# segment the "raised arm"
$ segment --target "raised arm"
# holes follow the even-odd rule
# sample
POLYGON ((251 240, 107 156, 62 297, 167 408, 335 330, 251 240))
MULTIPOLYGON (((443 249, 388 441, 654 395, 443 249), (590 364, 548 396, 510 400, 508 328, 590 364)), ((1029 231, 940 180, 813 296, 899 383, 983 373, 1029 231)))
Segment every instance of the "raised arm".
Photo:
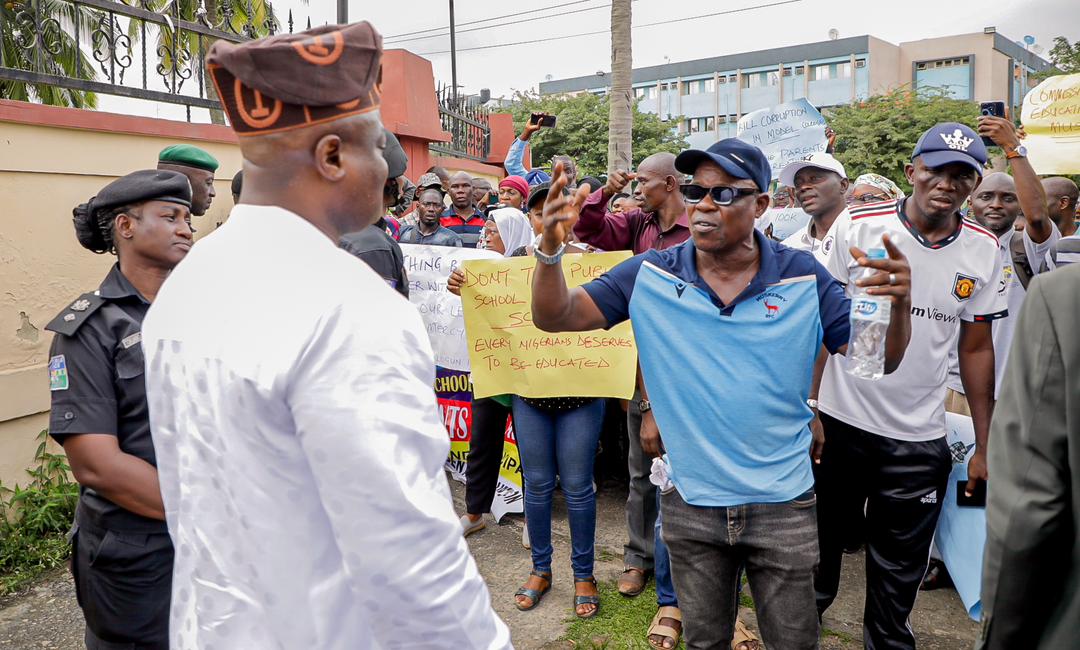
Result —
POLYGON ((524 177, 528 172, 523 163, 524 154, 527 143, 536 132, 541 128, 539 124, 533 124, 530 120, 526 120, 522 133, 514 141, 511 145, 504 161, 504 167, 509 175, 516 175, 524 177))
MULTIPOLYGON (((1031 240, 1037 244, 1044 242, 1052 236, 1053 227, 1047 211, 1047 203, 1044 188, 1026 156, 1016 156, 1007 160, 1012 171, 1019 203, 1026 222, 1026 231, 1031 240)), ((980 116, 978 124, 978 133, 990 138, 1008 154, 1016 150, 1021 144, 1017 130, 1011 121, 1004 118, 989 116, 980 116)), ((1038 260, 1031 260, 1034 269, 1037 273, 1038 260)))
POLYGON ((607 212, 607 205, 612 196, 622 191, 636 175, 617 169, 609 177, 605 185, 591 194, 581 203, 579 219, 573 228, 575 235, 582 241, 603 250, 611 251, 633 249, 631 223, 643 217, 643 213, 637 209, 618 214, 607 212))
MULTIPOLYGON (((548 264, 538 259, 532 282, 533 297, 532 308, 533 324, 540 329, 548 332, 573 331, 586 331, 604 328, 608 325, 607 320, 590 296, 582 288, 568 289, 560 260, 553 264, 548 264)), ((568 239, 572 226, 588 193, 588 185, 580 186, 573 196, 562 196, 567 183, 561 163, 557 163, 553 171, 552 184, 545 201, 543 213, 543 231, 538 250, 547 255, 555 255, 568 239)))

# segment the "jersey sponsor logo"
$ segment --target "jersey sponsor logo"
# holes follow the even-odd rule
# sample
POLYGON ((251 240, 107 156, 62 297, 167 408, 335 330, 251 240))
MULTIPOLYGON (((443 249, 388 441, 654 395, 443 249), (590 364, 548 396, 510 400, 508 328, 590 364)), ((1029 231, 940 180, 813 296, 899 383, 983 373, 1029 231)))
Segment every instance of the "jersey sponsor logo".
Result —
POLYGON ((938 499, 936 489, 920 498, 920 502, 924 504, 938 504, 938 499))
POLYGON ((952 290, 953 295, 958 301, 962 301, 971 297, 974 291, 976 284, 976 278, 961 273, 957 273, 954 279, 954 286, 952 290))
POLYGON ((56 355, 51 358, 48 366, 50 383, 50 391, 56 391, 67 390, 69 387, 69 379, 66 364, 66 360, 64 355, 56 355))
POLYGON ((911 316, 916 317, 925 318, 932 321, 947 323, 954 323, 957 319, 956 315, 943 312, 934 307, 921 307, 912 305, 911 310, 911 316))
POLYGON ((787 298, 778 293, 772 292, 766 292, 758 297, 756 300, 763 305, 766 319, 773 319, 779 316, 782 304, 787 302, 787 298))

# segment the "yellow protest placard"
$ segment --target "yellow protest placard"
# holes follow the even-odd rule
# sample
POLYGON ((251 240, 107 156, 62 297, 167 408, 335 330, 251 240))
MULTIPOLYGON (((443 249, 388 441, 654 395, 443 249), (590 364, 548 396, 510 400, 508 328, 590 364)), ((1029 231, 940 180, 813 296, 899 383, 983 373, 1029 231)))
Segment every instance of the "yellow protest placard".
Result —
MULTIPOLYGON (((536 260, 530 256, 496 260, 474 260, 463 263, 466 279, 461 293, 475 397, 511 394, 534 398, 567 396, 632 398, 636 374, 637 352, 630 323, 626 322, 608 331, 601 330, 577 333, 546 333, 533 326, 531 314, 532 291, 531 286, 536 260)), ((628 251, 564 256, 562 265, 568 286, 573 288, 596 278, 631 255, 628 251)))
POLYGON ((1037 174, 1069 174, 1080 173, 1080 74, 1051 76, 1025 95, 1020 119, 1028 136, 1022 143, 1027 149, 1029 161, 1037 174))

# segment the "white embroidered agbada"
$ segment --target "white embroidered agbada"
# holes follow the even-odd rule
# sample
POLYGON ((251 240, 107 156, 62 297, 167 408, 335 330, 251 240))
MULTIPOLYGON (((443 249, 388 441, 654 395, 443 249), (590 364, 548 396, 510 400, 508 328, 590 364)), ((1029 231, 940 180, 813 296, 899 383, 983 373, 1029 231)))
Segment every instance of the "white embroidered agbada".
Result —
POLYGON ((175 548, 170 635, 172 649, 219 649, 510 648, 509 631, 491 609, 490 596, 463 539, 442 468, 450 443, 437 414, 432 351, 417 311, 367 267, 298 215, 276 207, 239 205, 219 230, 199 242, 166 282, 143 323, 151 424, 168 526, 175 548))

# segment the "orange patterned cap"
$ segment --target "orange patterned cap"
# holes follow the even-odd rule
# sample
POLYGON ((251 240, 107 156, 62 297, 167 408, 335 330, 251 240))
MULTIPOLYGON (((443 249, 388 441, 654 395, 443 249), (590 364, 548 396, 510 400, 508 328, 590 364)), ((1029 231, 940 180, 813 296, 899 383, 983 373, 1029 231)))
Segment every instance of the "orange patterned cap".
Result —
POLYGON ((382 37, 367 21, 344 26, 329 25, 294 34, 284 34, 238 44, 220 40, 214 43, 207 55, 207 67, 232 126, 239 136, 260 135, 305 127, 377 109, 380 102, 379 84, 381 73, 382 37))

